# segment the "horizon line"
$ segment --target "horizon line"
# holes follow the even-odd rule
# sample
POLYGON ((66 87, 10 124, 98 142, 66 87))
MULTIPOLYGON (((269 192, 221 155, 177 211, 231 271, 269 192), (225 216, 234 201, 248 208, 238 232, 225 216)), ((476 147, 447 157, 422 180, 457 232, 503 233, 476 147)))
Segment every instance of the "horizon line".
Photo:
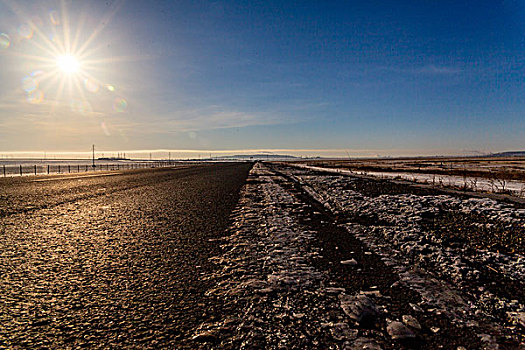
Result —
MULTIPOLYGON (((170 157, 174 159, 179 158, 186 158, 193 155, 197 156, 204 155, 222 156, 264 154, 269 156, 274 155, 288 155, 296 157, 324 157, 347 158, 351 156, 355 158, 370 157, 376 158, 395 157, 425 157, 448 156, 478 156, 487 155, 504 152, 513 152, 508 150, 481 150, 449 149, 429 149, 425 151, 412 149, 348 149, 338 148, 316 149, 304 149, 284 148, 272 149, 264 148, 242 149, 224 149, 220 150, 200 149, 169 149, 165 148, 155 149, 129 150, 97 150, 95 147, 95 154, 98 157, 119 153, 125 153, 130 156, 146 156, 150 155, 170 157)), ((36 158, 40 159, 44 158, 62 156, 84 157, 87 159, 92 159, 92 151, 41 151, 0 151, 0 158, 11 157, 16 156, 22 158, 36 158)))

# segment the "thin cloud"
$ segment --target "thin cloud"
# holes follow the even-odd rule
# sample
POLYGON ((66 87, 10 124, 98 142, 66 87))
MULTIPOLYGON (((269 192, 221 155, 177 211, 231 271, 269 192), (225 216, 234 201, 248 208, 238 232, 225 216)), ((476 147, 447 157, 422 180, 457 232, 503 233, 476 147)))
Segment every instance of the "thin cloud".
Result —
POLYGON ((414 70, 414 73, 429 74, 442 75, 457 74, 462 72, 462 70, 458 68, 454 67, 445 66, 427 65, 425 66, 414 70))
POLYGON ((145 131, 166 133, 167 132, 186 132, 206 130, 234 128, 239 128, 252 126, 271 125, 284 124, 293 122, 292 118, 282 118, 281 114, 267 113, 247 113, 240 111, 219 110, 216 106, 201 109, 177 111, 168 115, 149 118, 147 122, 143 126, 145 131))
POLYGON ((383 71, 404 74, 410 74, 417 75, 421 74, 428 75, 449 75, 458 74, 464 71, 458 67, 450 66, 443 66, 430 64, 422 66, 406 68, 406 67, 400 68, 402 67, 379 67, 378 70, 383 71))

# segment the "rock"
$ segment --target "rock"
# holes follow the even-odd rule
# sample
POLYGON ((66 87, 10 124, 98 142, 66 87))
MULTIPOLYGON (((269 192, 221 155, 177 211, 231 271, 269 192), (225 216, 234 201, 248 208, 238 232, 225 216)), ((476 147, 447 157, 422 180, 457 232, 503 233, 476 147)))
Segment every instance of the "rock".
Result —
POLYGON ((380 350, 382 349, 378 343, 371 339, 362 337, 357 339, 356 340, 353 344, 345 344, 345 345, 344 349, 351 350, 360 350, 364 349, 373 350, 380 350))
POLYGON ((388 334, 393 338, 391 339, 406 339, 415 338, 415 334, 408 328, 402 323, 397 321, 393 321, 387 326, 387 330, 388 334))
POLYGON ((403 323, 406 325, 415 329, 421 330, 421 326, 419 322, 418 322, 416 318, 410 315, 403 315, 402 318, 403 323))
POLYGON ((425 311, 419 306, 415 304, 411 303, 408 304, 412 307, 413 310, 417 312, 421 312, 421 313, 425 311))
POLYGON ((343 265, 356 266, 358 264, 356 260, 352 258, 353 259, 345 260, 341 261, 340 263, 343 265))
POLYGON ((517 325, 519 325, 524 328, 525 328, 525 312, 507 312, 507 314, 512 322, 517 325))
POLYGON ((205 330, 193 336, 192 339, 193 340, 200 342, 207 342, 212 341, 216 339, 216 332, 215 332, 212 330, 205 330))
POLYGON ((345 292, 345 288, 331 287, 327 287, 326 289, 325 287, 325 292, 328 293, 338 294, 343 292, 343 293, 345 292))
POLYGON ((343 310, 351 319, 355 321, 361 326, 365 327, 374 325, 377 319, 379 312, 376 306, 372 300, 368 297, 366 295, 360 294, 353 296, 349 296, 345 294, 340 294, 339 299, 343 310))
POLYGON ((339 323, 333 324, 333 328, 330 329, 332 336, 337 340, 351 340, 356 339, 358 334, 358 330, 350 328, 348 324, 343 322, 339 323))

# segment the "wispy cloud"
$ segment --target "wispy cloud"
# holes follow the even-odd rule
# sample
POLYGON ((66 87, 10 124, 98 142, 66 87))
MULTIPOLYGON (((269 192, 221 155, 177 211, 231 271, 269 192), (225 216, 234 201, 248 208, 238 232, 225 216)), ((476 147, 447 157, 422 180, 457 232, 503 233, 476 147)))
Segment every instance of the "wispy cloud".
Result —
POLYGON ((456 67, 446 66, 427 65, 422 67, 413 69, 408 71, 417 74, 446 75, 457 74, 462 72, 462 70, 456 67))
MULTIPOLYGON (((378 67, 376 71, 380 71, 407 75, 405 74, 414 75, 452 75, 460 73, 464 71, 458 67, 452 66, 439 65, 431 64, 413 67, 382 66, 378 67)), ((373 73, 373 70, 368 71, 373 73)))
MULTIPOLYGON (((166 115, 148 118, 147 122, 144 122, 143 131, 166 133, 175 132, 185 132, 207 130, 233 128, 239 128, 253 126, 284 124, 293 122, 293 118, 283 118, 281 114, 277 113, 262 112, 256 113, 248 113, 241 111, 231 110, 217 106, 208 106, 208 107, 189 110, 185 110, 175 111, 166 115)), ((137 121, 138 125, 142 122, 137 121)))

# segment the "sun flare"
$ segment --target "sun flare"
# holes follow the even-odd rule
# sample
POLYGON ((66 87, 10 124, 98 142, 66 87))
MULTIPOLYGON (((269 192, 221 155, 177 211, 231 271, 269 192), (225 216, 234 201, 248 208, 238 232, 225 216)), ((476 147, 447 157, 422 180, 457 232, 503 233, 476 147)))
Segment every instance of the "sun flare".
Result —
POLYGON ((120 7, 116 5, 107 12, 97 25, 95 18, 90 18, 88 13, 83 12, 77 17, 70 17, 66 1, 57 0, 61 5, 60 11, 54 10, 31 17, 16 7, 12 7, 12 12, 18 13, 21 22, 16 34, 10 35, 0 32, 0 54, 6 53, 20 59, 23 63, 27 74, 20 80, 27 102, 33 105, 41 105, 52 114, 70 109, 73 114, 85 116, 103 116, 113 113, 123 113, 127 111, 128 102, 113 85, 105 81, 105 76, 112 72, 110 68, 114 62, 126 62, 128 57, 105 57, 107 45, 97 44, 97 39, 120 7), (11 38, 17 38, 16 45, 12 45, 11 38))
POLYGON ((77 73, 79 71, 80 67, 80 63, 77 58, 72 55, 64 55, 57 57, 56 62, 58 68, 63 72, 69 74, 77 73))

